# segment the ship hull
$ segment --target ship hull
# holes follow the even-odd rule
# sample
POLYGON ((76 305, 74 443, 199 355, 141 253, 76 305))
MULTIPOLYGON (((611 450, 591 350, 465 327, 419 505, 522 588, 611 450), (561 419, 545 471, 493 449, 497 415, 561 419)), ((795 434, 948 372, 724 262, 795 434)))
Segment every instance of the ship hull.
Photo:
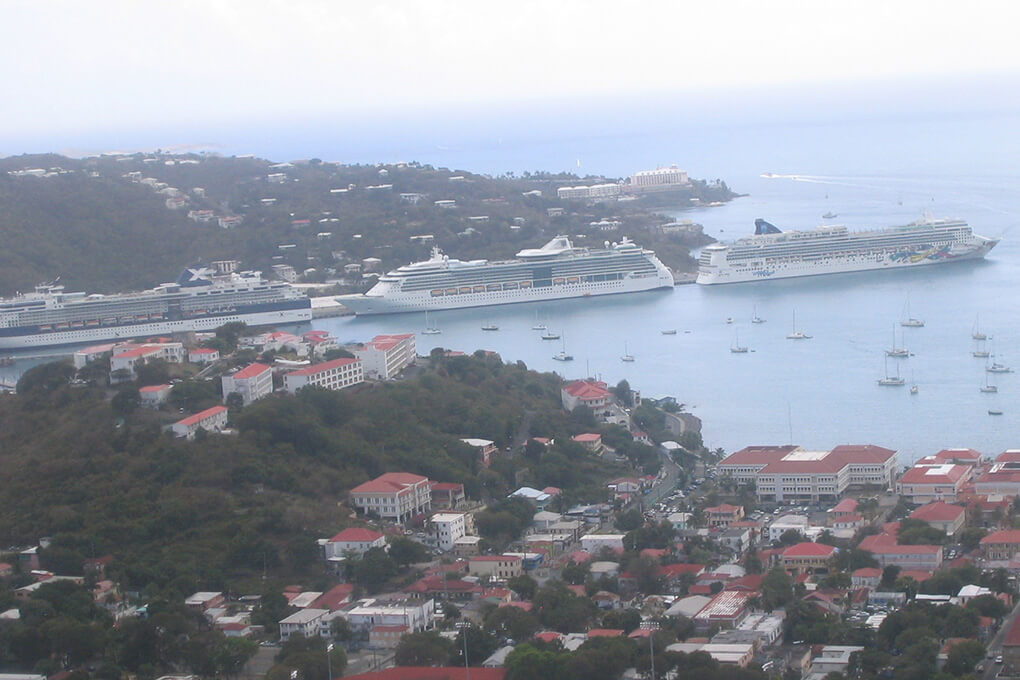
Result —
POLYGON ((715 266, 709 269, 701 268, 695 281, 702 285, 713 285, 771 280, 868 271, 901 269, 936 265, 984 258, 999 241, 992 239, 986 239, 981 243, 966 249, 954 249, 928 257, 902 257, 887 253, 878 258, 873 254, 864 254, 846 257, 830 257, 828 262, 821 263, 808 260, 778 262, 759 267, 747 267, 738 270, 732 267, 715 266))
POLYGON ((673 287, 672 275, 660 265, 655 273, 642 276, 631 275, 620 280, 586 283, 567 284, 562 286, 534 287, 465 294, 454 296, 433 297, 427 290, 410 293, 398 293, 385 296, 364 294, 360 295, 340 296, 334 299, 358 315, 372 315, 470 308, 532 302, 537 302, 640 292, 673 287))
MULTIPOLYGON (((0 335, 0 350, 12 350, 95 343, 99 342, 169 335, 173 333, 193 331, 209 331, 231 322, 243 322, 250 326, 280 325, 310 321, 312 317, 310 303, 291 309, 281 309, 177 320, 139 323, 105 327, 73 329, 41 333, 6 334, 0 335)), ((17 333, 17 329, 4 329, 10 332, 17 333)))

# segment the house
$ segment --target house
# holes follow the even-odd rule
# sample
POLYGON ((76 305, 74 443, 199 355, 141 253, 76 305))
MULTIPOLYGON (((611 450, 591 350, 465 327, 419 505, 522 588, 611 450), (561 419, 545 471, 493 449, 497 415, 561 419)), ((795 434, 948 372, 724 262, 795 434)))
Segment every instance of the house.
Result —
POLYGON ((640 493, 643 487, 643 482, 639 479, 631 477, 626 477, 613 480, 606 485, 618 497, 627 495, 640 493))
POLYGON ((714 596, 692 619, 698 630, 708 630, 715 626, 726 629, 737 627, 749 613, 748 603, 749 594, 738 591, 722 591, 714 596))
POLYGON ((593 454, 599 455, 603 452, 604 448, 601 435, 597 433, 582 433, 572 437, 571 440, 580 445, 593 454))
POLYGON ((966 512, 963 506, 950 504, 940 501, 934 501, 916 509, 910 514, 910 518, 922 521, 934 528, 942 531, 948 536, 953 536, 964 527, 966 512))
POLYGON ((859 516, 856 512, 858 505, 857 501, 851 498, 847 498, 842 500, 836 505, 827 511, 827 524, 832 527, 839 521, 848 517, 859 516))
POLYGON ((545 508, 548 503, 552 500, 553 496, 549 494, 530 487, 521 487, 507 496, 510 498, 522 498, 534 504, 536 508, 540 510, 545 508))
POLYGON ((437 513, 428 519, 428 532, 434 539, 438 548, 444 552, 452 550, 457 540, 467 535, 467 516, 463 513, 437 513))
POLYGON ((1014 559, 1015 554, 1020 553, 1020 530, 999 530, 991 533, 981 539, 980 546, 985 559, 991 561, 1008 561, 1014 559))
POLYGON ((163 384, 159 385, 150 385, 139 388, 139 396, 141 405, 148 408, 158 409, 160 405, 166 403, 172 390, 172 386, 168 384, 163 384))
POLYGON ((364 381, 363 363, 359 359, 341 358, 308 366, 290 372, 284 375, 284 390, 293 393, 306 386, 315 386, 331 390, 339 390, 359 384, 364 381))
POLYGON ((612 399, 612 395, 606 383, 590 379, 569 382, 561 388, 561 400, 565 410, 572 411, 579 406, 585 406, 597 413, 604 411, 605 407, 609 405, 612 399))
POLYGON ((865 587, 874 589, 878 587, 880 583, 882 575, 882 569, 876 568, 865 567, 853 571, 851 575, 851 580, 852 586, 856 588, 865 587))
POLYGON ((736 506, 725 503, 717 506, 704 508, 704 513, 707 523, 710 527, 727 527, 732 523, 744 518, 744 511, 742 506, 736 506))
POLYGON ((623 551, 623 546, 624 534, 588 534, 580 538, 581 542, 582 550, 593 554, 597 554, 604 548, 608 548, 615 551, 623 551))
POLYGON ((436 508, 455 509, 465 501, 465 496, 463 484, 450 482, 438 482, 430 481, 430 488, 432 507, 436 508))
POLYGON ((814 573, 820 571, 827 573, 830 561, 835 555, 837 551, 835 547, 819 543, 803 542, 789 547, 780 554, 780 563, 784 569, 796 573, 814 573))
POLYGON ((520 556, 502 555, 480 555, 469 558, 469 572, 472 576, 487 577, 493 580, 503 581, 523 575, 523 561, 520 556))
POLYGON ((299 634, 307 638, 318 636, 322 633, 323 619, 330 613, 326 610, 309 607, 302 609, 278 622, 280 637, 285 643, 292 635, 299 634))
POLYGON ((477 536, 462 536, 454 541, 452 551, 455 557, 464 558, 480 554, 480 544, 482 539, 477 536))
POLYGON ((351 347, 351 351, 363 364, 365 377, 377 380, 391 380, 408 366, 414 363, 416 356, 415 334, 411 333, 390 335, 378 335, 365 344, 351 347))
POLYGON ((996 458, 992 465, 985 470, 974 482, 975 492, 982 494, 1001 494, 1013 496, 1020 496, 1020 450, 1006 450, 996 458))
POLYGON ((431 506, 431 493, 427 477, 406 473, 384 473, 375 479, 357 486, 350 491, 351 501, 356 508, 365 513, 373 513, 384 519, 389 519, 401 524, 417 514, 427 512, 431 506))
POLYGON ((858 545, 858 549, 870 552, 882 567, 894 565, 906 569, 914 569, 924 571, 934 571, 942 565, 943 551, 941 546, 927 545, 897 545, 895 536, 888 533, 884 533, 867 537, 858 545))
POLYGON ((175 437, 193 439, 199 430, 203 430, 211 432, 216 432, 225 428, 227 424, 228 409, 222 406, 215 406, 176 422, 172 425, 171 429, 175 437))
POLYGON ((185 600, 185 606, 189 609, 200 612, 203 612, 209 609, 222 606, 225 602, 225 598, 222 592, 215 592, 201 591, 193 594, 185 600))
POLYGON ((272 369, 268 366, 260 363, 253 363, 233 373, 221 377, 221 384, 224 402, 230 394, 236 393, 241 396, 242 404, 246 406, 259 399, 272 393, 273 387, 272 369))
POLYGON ((440 667, 398 667, 353 675, 345 676, 345 680, 504 680, 507 672, 505 668, 498 668, 476 667, 466 668, 462 666, 444 666, 440 667))
POLYGON ((403 635, 410 632, 406 625, 375 625, 369 631, 369 646, 374 649, 392 649, 396 647, 403 635))
POLYGON ((1020 617, 1015 617, 1002 643, 1001 652, 1004 663, 1007 667, 1013 668, 1020 667, 1020 617))
POLYGON ((348 622, 351 628, 356 631, 366 631, 377 625, 396 626, 404 626, 411 632, 418 632, 431 627, 435 616, 435 604, 433 599, 416 600, 408 599, 388 600, 368 598, 361 600, 341 610, 341 614, 348 622))
POLYGON ((384 534, 369 529, 352 527, 345 529, 328 540, 324 546, 324 552, 327 560, 341 560, 346 558, 347 553, 352 552, 362 555, 372 548, 386 548, 386 542, 384 534))
POLYGON ((490 440, 475 438, 462 438, 461 441, 476 450, 480 466, 484 468, 488 468, 490 464, 492 455, 497 452, 497 448, 494 442, 490 440))
POLYGON ((116 382, 124 380, 118 376, 126 376, 129 381, 137 378, 137 368, 149 362, 159 360, 171 363, 181 363, 184 358, 184 349, 182 343, 153 343, 140 345, 124 345, 113 351, 110 361, 111 381, 116 382))
POLYGON ((188 351, 188 362, 195 364, 210 364, 220 360, 220 354, 218 350, 210 348, 200 348, 192 349, 188 351))
POLYGON ((733 527, 726 530, 716 538, 718 542, 738 554, 741 554, 749 548, 751 543, 751 530, 746 527, 733 527))
POLYGON ((922 504, 937 500, 956 501, 964 485, 970 478, 972 470, 971 466, 945 463, 930 465, 916 465, 905 472, 896 485, 897 493, 911 503, 922 504))

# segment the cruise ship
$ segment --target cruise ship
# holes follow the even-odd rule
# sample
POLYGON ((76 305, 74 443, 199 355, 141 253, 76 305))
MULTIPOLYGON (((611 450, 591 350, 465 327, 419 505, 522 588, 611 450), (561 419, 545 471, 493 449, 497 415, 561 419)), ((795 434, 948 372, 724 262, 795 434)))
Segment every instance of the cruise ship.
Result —
POLYGON ((823 226, 810 230, 784 232, 762 219, 755 220, 755 234, 728 244, 714 244, 701 249, 697 283, 709 285, 871 270, 879 270, 930 265, 984 257, 999 241, 974 234, 966 222, 958 219, 936 219, 925 217, 907 225, 867 231, 850 231, 844 226, 823 226))
POLYGON ((464 261, 450 258, 434 247, 430 260, 405 265, 381 277, 366 294, 337 297, 338 301, 359 315, 379 314, 473 307, 645 291, 673 286, 672 275, 651 250, 644 249, 625 238, 616 243, 605 242, 603 249, 575 247, 566 236, 557 236, 540 248, 520 250, 513 260, 499 261, 478 260, 464 261))
POLYGON ((109 295, 65 292, 64 287, 56 283, 40 285, 31 293, 0 300, 0 350, 53 346, 162 335, 185 331, 208 331, 230 322, 242 322, 253 326, 295 323, 311 319, 310 300, 287 283, 264 280, 259 272, 249 271, 215 275, 211 269, 199 266, 186 269, 176 282, 163 284, 149 291, 109 295))

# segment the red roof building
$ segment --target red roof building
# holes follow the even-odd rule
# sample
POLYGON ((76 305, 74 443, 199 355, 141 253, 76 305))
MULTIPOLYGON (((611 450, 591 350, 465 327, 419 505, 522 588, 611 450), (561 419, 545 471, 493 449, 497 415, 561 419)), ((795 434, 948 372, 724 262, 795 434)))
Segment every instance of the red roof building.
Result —
POLYGON ((910 518, 924 522, 933 527, 942 531, 950 536, 955 535, 965 524, 966 511, 963 506, 946 503, 942 501, 934 501, 918 508, 910 514, 910 518))
POLYGON ((350 491, 351 499, 356 508, 365 512, 372 512, 380 517, 398 522, 404 522, 419 513, 427 512, 431 506, 431 491, 428 478, 410 473, 395 472, 383 474, 375 479, 357 486, 350 491))
POLYGON ((724 503, 717 506, 704 508, 704 515, 707 522, 710 527, 728 527, 733 523, 740 520, 744 517, 743 507, 724 503))
POLYGON ((228 410, 222 406, 215 406, 178 421, 171 426, 174 436, 183 438, 192 439, 200 429, 214 432, 219 431, 226 427, 228 414, 228 410))
POLYGON ((956 500, 964 485, 971 477, 971 466, 944 463, 933 465, 918 465, 908 469, 896 484, 897 492, 909 502, 920 504, 937 500, 950 501, 956 500))
POLYGON ((268 366, 260 363, 253 363, 235 372, 221 377, 221 384, 224 401, 231 393, 237 393, 241 395, 243 405, 247 405, 272 393, 273 389, 272 369, 268 366))
POLYGON ((572 411, 578 406, 585 406, 593 410, 597 410, 605 407, 610 403, 612 395, 606 383, 591 379, 575 381, 568 383, 561 388, 561 400, 564 407, 567 411, 572 411))
POLYGON ((809 542, 803 542, 791 546, 782 552, 780 562, 784 568, 795 573, 813 573, 817 571, 827 571, 831 559, 836 555, 836 548, 828 545, 809 542))
POLYGON ((985 559, 995 561, 1007 561, 1013 559, 1016 554, 1020 552, 1020 530, 1000 530, 987 535, 981 539, 980 544, 985 559))
POLYGON ((364 373, 363 364, 360 359, 342 358, 304 367, 290 372, 284 375, 284 390, 293 393, 306 386, 315 386, 331 390, 339 390, 359 384, 364 381, 364 373))
POLYGON ((504 680, 507 671, 503 668, 472 667, 468 670, 462 666, 445 666, 441 667, 398 667, 354 675, 345 676, 345 680, 469 680, 504 680))
POLYGON ((417 357, 415 338, 413 333, 381 335, 376 336, 369 342, 356 347, 352 350, 355 355, 364 365, 364 373, 367 378, 378 380, 390 380, 394 378, 409 365, 413 364, 417 357))

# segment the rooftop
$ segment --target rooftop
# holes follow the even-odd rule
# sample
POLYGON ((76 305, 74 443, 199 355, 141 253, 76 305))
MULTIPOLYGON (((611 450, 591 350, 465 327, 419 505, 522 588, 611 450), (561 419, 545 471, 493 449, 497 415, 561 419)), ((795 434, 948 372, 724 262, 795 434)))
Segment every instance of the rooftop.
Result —
POLYGON ((252 363, 234 373, 231 377, 235 379, 248 379, 259 375, 268 370, 271 370, 269 366, 258 363, 252 363))
POLYGON ((363 542, 370 543, 384 537, 384 534, 365 528, 352 528, 345 529, 331 538, 329 542, 363 542))
POLYGON ((966 512, 962 506, 949 504, 941 501, 936 501, 919 507, 910 514, 910 518, 925 521, 953 521, 966 512))
POLYGON ((290 372, 289 375, 305 376, 314 375, 326 371, 331 370, 356 363, 360 363, 360 359, 345 358, 342 358, 322 363, 312 365, 290 372))
POLYGON ((214 406, 210 408, 190 416, 179 421, 174 424, 188 426, 194 425, 199 423, 206 419, 217 415, 228 410, 225 406, 214 406))
POLYGON ((786 549, 782 554, 784 558, 789 557, 829 557, 836 553, 836 547, 823 544, 808 542, 801 542, 786 549))

